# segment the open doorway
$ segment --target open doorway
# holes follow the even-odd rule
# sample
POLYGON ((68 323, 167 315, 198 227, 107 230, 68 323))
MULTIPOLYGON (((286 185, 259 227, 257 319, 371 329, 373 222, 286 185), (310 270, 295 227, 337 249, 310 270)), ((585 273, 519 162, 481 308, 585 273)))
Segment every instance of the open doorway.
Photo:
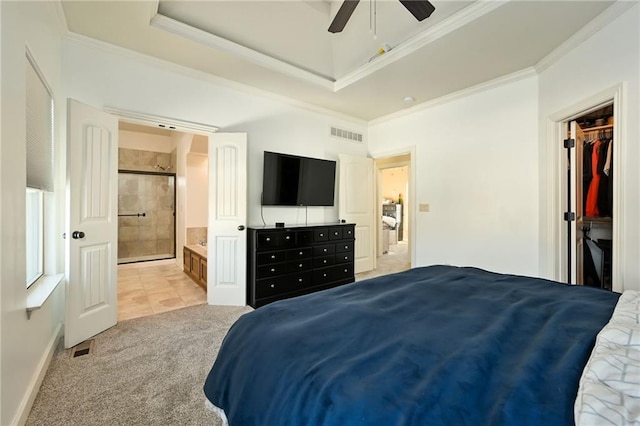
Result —
POLYGON ((408 153, 375 159, 374 164, 376 175, 376 257, 376 266, 374 270, 358 275, 357 279, 361 279, 403 271, 411 268, 411 252, 410 248, 411 230, 410 224, 411 220, 411 154, 408 153))
POLYGON ((119 124, 118 171, 118 320, 132 319, 207 302, 206 285, 208 198, 208 184, 207 137, 165 128, 160 128, 121 120, 119 124))
POLYGON ((623 204, 623 191, 626 162, 621 161, 627 148, 627 141, 623 131, 626 114, 622 99, 624 86, 619 84, 575 103, 549 116, 547 123, 547 138, 546 151, 550 165, 547 169, 546 208, 543 228, 547 242, 541 255, 549 270, 548 276, 552 279, 578 285, 588 285, 618 291, 624 288, 622 269, 622 261, 625 255, 623 248, 628 246, 629 234, 622 231, 625 215, 623 204), (605 165, 609 156, 609 167, 605 165))

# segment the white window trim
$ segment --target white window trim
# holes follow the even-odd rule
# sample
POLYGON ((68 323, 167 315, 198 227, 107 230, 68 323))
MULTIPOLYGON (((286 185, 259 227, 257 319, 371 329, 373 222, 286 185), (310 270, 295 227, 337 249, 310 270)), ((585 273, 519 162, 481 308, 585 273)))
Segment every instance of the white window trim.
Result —
POLYGON ((36 310, 41 308, 49 297, 63 280, 65 275, 61 272, 60 274, 50 275, 44 275, 37 279, 27 290, 27 300, 26 307, 27 317, 30 318, 32 311, 36 310))

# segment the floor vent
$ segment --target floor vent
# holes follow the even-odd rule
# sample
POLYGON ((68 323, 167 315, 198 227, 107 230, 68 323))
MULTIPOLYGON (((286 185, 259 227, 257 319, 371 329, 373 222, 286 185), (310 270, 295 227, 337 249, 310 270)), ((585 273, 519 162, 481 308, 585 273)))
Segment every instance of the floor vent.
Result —
POLYGON ((92 354, 94 349, 94 339, 90 339, 79 344, 72 348, 71 354, 71 358, 74 358, 92 354))
POLYGON ((349 140, 360 143, 363 142, 363 134, 352 131, 338 128, 332 126, 330 130, 330 135, 333 137, 349 140))

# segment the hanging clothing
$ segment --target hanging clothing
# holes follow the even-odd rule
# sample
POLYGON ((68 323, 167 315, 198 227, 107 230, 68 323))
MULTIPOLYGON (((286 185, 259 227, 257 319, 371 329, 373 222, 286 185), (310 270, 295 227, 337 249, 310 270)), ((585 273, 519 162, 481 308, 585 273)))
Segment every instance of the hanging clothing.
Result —
POLYGON ((590 142, 586 142, 583 147, 583 178, 582 193, 583 197, 582 204, 582 211, 586 213, 586 208, 588 189, 590 186, 591 181, 593 177, 591 165, 592 154, 593 150, 593 144, 590 142))
POLYGON ((598 216, 603 217, 611 217, 611 208, 609 202, 609 182, 611 179, 604 171, 607 157, 608 149, 610 145, 610 140, 603 140, 598 148, 599 152, 598 168, 597 170, 600 180, 598 190, 597 207, 598 205, 598 216))
POLYGON ((598 174, 599 150, 601 144, 601 140, 596 140, 593 145, 593 151, 591 157, 591 167, 592 179, 589 186, 585 208, 585 215, 591 217, 595 217, 599 216, 598 205, 598 194, 600 183, 600 175, 598 174))

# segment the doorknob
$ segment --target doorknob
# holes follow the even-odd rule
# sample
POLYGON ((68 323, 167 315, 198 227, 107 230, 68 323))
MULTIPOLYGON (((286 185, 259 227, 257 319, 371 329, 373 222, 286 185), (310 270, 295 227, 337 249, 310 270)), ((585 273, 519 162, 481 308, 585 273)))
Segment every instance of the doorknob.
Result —
POLYGON ((72 238, 75 239, 81 239, 85 237, 85 233, 81 231, 74 231, 72 234, 72 238))
POLYGON ((237 229, 240 231, 243 231, 245 228, 245 226, 243 225, 239 225, 237 229))

